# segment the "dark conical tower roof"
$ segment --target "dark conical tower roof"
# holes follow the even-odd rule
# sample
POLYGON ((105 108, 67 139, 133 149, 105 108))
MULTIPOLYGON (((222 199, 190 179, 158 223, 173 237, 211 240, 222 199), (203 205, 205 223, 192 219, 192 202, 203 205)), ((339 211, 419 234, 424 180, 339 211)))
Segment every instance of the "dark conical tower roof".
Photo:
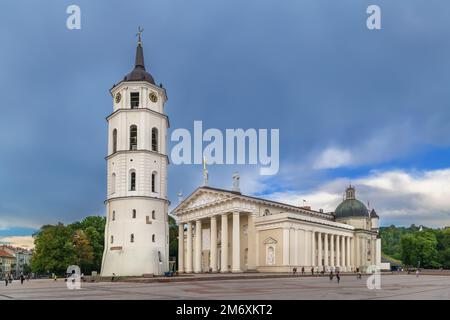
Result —
POLYGON ((139 39, 138 44, 136 49, 135 66, 133 70, 128 74, 124 77, 124 81, 146 81, 154 85, 155 85, 154 79, 153 78, 151 74, 146 71, 145 67, 143 49, 141 39, 139 33, 139 39))

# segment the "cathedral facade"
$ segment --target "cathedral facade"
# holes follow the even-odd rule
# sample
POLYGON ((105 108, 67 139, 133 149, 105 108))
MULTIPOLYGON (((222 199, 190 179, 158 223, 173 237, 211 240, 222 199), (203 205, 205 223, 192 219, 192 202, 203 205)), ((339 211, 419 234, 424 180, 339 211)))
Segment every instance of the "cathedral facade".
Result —
POLYGON ((370 266, 381 266, 381 242, 378 231, 378 216, 374 210, 369 212, 366 206, 355 197, 355 189, 352 185, 347 188, 345 200, 332 212, 313 211, 308 207, 299 207, 241 194, 238 188, 226 190, 204 186, 199 188, 183 201, 172 212, 179 220, 179 272, 189 273, 214 272, 291 272, 295 266, 300 271, 302 267, 309 272, 313 267, 316 272, 336 270, 347 272, 359 270, 363 272, 370 266))
POLYGON ((105 242, 101 273, 102 276, 125 276, 160 275, 168 270, 168 251, 169 239, 168 224, 167 169, 168 163, 166 138, 169 121, 164 112, 164 107, 167 97, 165 89, 156 85, 152 75, 146 71, 140 32, 134 69, 110 90, 113 102, 113 112, 107 117, 108 125, 107 186, 105 242))

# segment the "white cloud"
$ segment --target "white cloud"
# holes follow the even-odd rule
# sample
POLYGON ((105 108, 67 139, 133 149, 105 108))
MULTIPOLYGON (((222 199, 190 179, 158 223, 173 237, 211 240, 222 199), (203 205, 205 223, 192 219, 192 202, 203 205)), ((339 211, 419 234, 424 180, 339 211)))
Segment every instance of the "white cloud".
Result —
MULTIPOLYGON (((383 224, 389 224, 408 225, 412 223, 433 226, 450 226, 450 168, 440 170, 414 171, 395 170, 389 171, 374 171, 367 175, 351 180, 357 189, 357 198, 366 204, 370 201, 370 206, 375 208, 379 215, 383 224)), ((348 183, 348 179, 339 178, 325 183, 316 189, 306 192, 298 192, 294 191, 278 192, 266 195, 271 199, 296 205, 301 205, 304 198, 313 209, 322 208, 326 211, 333 211, 342 200, 344 190, 348 183)))
POLYGON ((344 140, 346 147, 344 148, 337 145, 329 146, 322 150, 316 151, 311 153, 312 165, 312 169, 333 169, 343 167, 352 167, 356 166, 383 163, 392 159, 397 159, 411 154, 417 151, 417 146, 422 145, 423 141, 414 135, 416 127, 412 127, 410 123, 406 122, 392 126, 387 126, 376 130, 367 135, 362 135, 356 136, 355 141, 344 140))
POLYGON ((313 166, 314 169, 331 169, 349 165, 352 163, 352 156, 350 151, 336 148, 327 148, 321 153, 316 161, 313 166))
POLYGON ((0 243, 7 243, 13 246, 14 247, 19 247, 27 249, 33 249, 35 245, 34 244, 34 240, 32 236, 10 236, 12 237, 8 237, 0 238, 0 243))

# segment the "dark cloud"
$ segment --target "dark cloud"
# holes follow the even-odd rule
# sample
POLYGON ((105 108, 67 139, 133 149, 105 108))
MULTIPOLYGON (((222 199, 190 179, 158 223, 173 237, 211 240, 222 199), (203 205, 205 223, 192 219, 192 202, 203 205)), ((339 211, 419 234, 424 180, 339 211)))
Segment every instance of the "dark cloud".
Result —
MULTIPOLYGON (((252 174, 257 168, 216 166, 211 169, 211 184, 228 187, 231 183, 231 173, 237 168, 247 180, 243 186, 252 192, 312 188, 339 175, 354 176, 402 158, 406 166, 409 159, 427 147, 447 148, 450 143, 449 85, 450 81, 450 37, 449 4, 443 1, 341 1, 195 1, 85 1, 76 1, 82 11, 82 30, 69 31, 65 27, 67 1, 20 1, 3 3, 0 15, 0 37, 3 49, 0 53, 0 91, 2 99, 0 125, 0 218, 13 217, 38 223, 75 220, 87 215, 102 213, 106 179, 106 117, 112 110, 108 89, 132 68, 137 25, 145 27, 143 40, 147 67, 158 82, 162 82, 168 90, 169 100, 166 109, 171 121, 171 128, 192 128, 193 120, 203 120, 204 128, 280 128, 280 176, 266 178, 262 184, 252 174), (350 151, 353 162, 349 164, 351 169, 313 170, 314 165, 322 153, 329 148, 350 151), (369 4, 379 4, 382 9, 382 31, 370 31, 365 28, 366 9, 369 4)), ((172 202, 176 202, 176 194, 180 189, 186 194, 201 183, 200 166, 171 166, 169 173, 169 192, 172 202)))

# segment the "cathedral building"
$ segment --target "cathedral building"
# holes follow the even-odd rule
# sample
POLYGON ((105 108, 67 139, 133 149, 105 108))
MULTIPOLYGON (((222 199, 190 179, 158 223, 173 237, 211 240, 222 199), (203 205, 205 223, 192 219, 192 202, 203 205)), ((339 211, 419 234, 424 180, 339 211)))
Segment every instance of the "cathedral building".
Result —
POLYGON ((191 273, 212 272, 237 272, 255 271, 266 272, 291 272, 295 266, 299 271, 303 266, 308 273, 313 268, 317 271, 339 270, 344 271, 355 271, 358 267, 363 273, 371 265, 381 266, 381 243, 378 231, 378 216, 374 210, 369 211, 366 206, 355 197, 355 189, 352 185, 347 188, 345 200, 332 212, 328 213, 312 210, 308 207, 299 207, 241 194, 236 179, 232 190, 225 190, 204 186, 197 189, 171 212, 179 221, 179 272, 191 273))
POLYGON ((135 68, 110 90, 114 111, 107 117, 108 129, 107 184, 105 243, 101 272, 101 276, 127 276, 160 275, 168 270, 168 246, 169 242, 168 221, 167 172, 168 161, 166 145, 166 138, 169 121, 164 112, 164 106, 167 99, 166 91, 161 85, 157 86, 151 74, 146 71, 140 30, 136 53, 135 68))

